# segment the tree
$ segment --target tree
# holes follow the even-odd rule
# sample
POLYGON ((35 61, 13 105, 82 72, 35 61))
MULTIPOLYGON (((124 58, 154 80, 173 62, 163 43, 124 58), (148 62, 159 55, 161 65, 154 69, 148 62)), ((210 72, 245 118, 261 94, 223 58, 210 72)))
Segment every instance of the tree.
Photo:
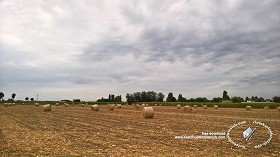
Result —
POLYGON ((34 101, 34 98, 30 98, 30 101, 34 101))
POLYGON ((81 102, 81 100, 79 99, 73 99, 73 102, 81 102))
POLYGON ((116 96, 114 99, 114 102, 121 102, 121 98, 122 100, 121 95, 118 95, 120 96, 116 96))
POLYGON ((25 100, 28 101, 29 99, 29 97, 26 97, 25 100))
POLYGON ((181 93, 180 95, 179 93, 177 101, 180 102, 186 102, 187 101, 186 98, 183 97, 181 93))
POLYGON ((215 97, 211 100, 214 102, 222 102, 223 98, 217 97, 215 97))
POLYGON ((126 95, 127 102, 128 104, 132 104, 133 100, 133 95, 128 93, 126 95))
POLYGON ((174 94, 170 92, 167 97, 166 100, 166 102, 176 102, 176 98, 172 95, 174 94))
POLYGON ((0 100, 4 101, 3 100, 4 96, 4 93, 2 92, 0 92, 0 100))
POLYGON ((109 94, 108 98, 109 102, 114 102, 115 100, 115 96, 112 94, 113 95, 109 94))
POLYGON ((224 90, 223 93, 223 99, 226 100, 230 100, 230 98, 227 91, 224 90))
POLYGON ((157 101, 159 102, 163 102, 164 98, 165 97, 163 93, 158 93, 158 97, 157 101))
POLYGON ((13 101, 16 96, 16 94, 14 92, 12 95, 12 99, 13 101))
POLYGON ((244 102, 244 99, 240 97, 235 96, 234 98, 233 96, 231 100, 233 100, 231 101, 237 103, 244 102))
POLYGON ((280 101, 280 96, 275 96, 271 99, 273 99, 273 102, 279 103, 280 101))
POLYGON ((250 100, 249 97, 246 97, 245 100, 245 102, 248 102, 250 100))

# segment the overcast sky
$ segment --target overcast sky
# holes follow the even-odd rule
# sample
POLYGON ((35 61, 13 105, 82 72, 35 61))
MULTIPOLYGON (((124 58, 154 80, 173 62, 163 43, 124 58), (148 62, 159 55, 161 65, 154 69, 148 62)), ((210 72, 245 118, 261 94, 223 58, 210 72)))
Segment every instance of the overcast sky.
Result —
POLYGON ((223 90, 227 90, 230 96, 261 96, 267 99, 280 94, 280 0, 155 0, 151 1, 123 0, 108 1, 92 0, 0 0, 0 91, 5 94, 5 99, 10 98, 12 93, 17 93, 16 99, 28 97, 35 97, 38 93, 40 100, 54 100, 79 98, 83 100, 96 100, 109 94, 122 95, 125 102, 125 94, 140 91, 151 91, 162 92, 167 96, 168 92, 173 92, 176 98, 180 92, 187 99, 194 97, 222 97, 223 90))

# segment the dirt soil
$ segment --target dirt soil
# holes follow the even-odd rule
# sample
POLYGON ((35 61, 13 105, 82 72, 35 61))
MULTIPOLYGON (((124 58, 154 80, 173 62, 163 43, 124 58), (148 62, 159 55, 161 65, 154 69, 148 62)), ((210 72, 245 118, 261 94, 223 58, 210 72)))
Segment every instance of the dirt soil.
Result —
POLYGON ((280 156, 280 112, 273 110, 253 109, 251 112, 244 109, 222 108, 217 109, 211 108, 206 109, 198 108, 194 108, 192 113, 186 113, 180 108, 168 106, 154 106, 154 119, 146 119, 142 118, 141 111, 136 109, 132 106, 124 106, 113 111, 108 111, 106 107, 101 107, 99 111, 91 111, 89 106, 83 107, 65 106, 52 106, 52 112, 44 112, 42 107, 17 105, 5 107, 0 105, 0 156, 91 156, 179 156, 177 157, 187 156, 280 156), (227 132, 231 126, 245 120, 246 124, 240 125, 233 128, 230 133, 230 138, 238 144, 246 146, 246 148, 239 148, 230 143, 227 137, 220 139, 176 139, 175 136, 199 136, 207 132, 227 132), (257 121, 264 123, 271 128, 273 135, 271 141, 259 149, 252 147, 257 144, 264 143, 269 137, 269 131, 262 126, 251 123, 257 121), (241 134, 248 126, 256 128, 256 132, 247 143, 241 134))

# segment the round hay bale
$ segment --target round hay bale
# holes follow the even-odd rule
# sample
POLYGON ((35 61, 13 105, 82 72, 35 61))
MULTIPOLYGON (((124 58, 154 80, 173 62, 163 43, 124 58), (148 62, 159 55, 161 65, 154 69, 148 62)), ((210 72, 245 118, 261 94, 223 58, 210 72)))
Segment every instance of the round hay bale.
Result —
POLYGON ((252 109, 252 107, 250 106, 246 106, 246 110, 249 111, 253 110, 252 109))
POLYGON ((207 109, 207 105, 203 105, 203 107, 202 105, 203 109, 207 109))
POLYGON ((64 106, 67 107, 70 105, 68 103, 64 103, 64 106))
POLYGON ((49 104, 47 104, 43 106, 44 111, 46 112, 51 111, 51 105, 49 104))
POLYGON ((7 107, 8 105, 8 103, 4 103, 4 107, 7 107))
POLYGON ((8 103, 8 106, 12 106, 12 103, 8 103))
POLYGON ((177 109, 181 109, 181 105, 178 104, 177 107, 177 109))
POLYGON ((158 106, 158 104, 155 104, 155 106, 158 106))
POLYGON ((117 108, 122 108, 122 105, 121 104, 117 104, 117 108))
POLYGON ((81 104, 82 107, 85 107, 85 104, 81 104))
POLYGON ((269 106, 265 106, 264 109, 265 110, 269 110, 269 106))
POLYGON ((96 104, 95 104, 91 106, 91 110, 94 111, 99 111, 99 106, 96 104))
POLYGON ((59 106, 59 103, 56 103, 55 106, 59 106))
POLYGON ((139 109, 140 107, 139 103, 138 105, 137 103, 135 106, 134 104, 135 109, 139 109))
POLYGON ((159 106, 162 106, 162 104, 159 104, 159 106))
POLYGON ((148 105, 150 104, 145 104, 146 107, 150 106, 148 105))
POLYGON ((16 104, 17 103, 12 103, 12 106, 15 106, 16 104))
POLYGON ((192 112, 192 108, 191 107, 187 105, 188 106, 184 106, 183 111, 188 113, 192 112))
POLYGON ((280 106, 275 109, 279 112, 280 112, 280 106))
POLYGON ((193 108, 197 108, 198 106, 197 105, 193 105, 193 108))
POLYGON ((152 107, 143 107, 142 110, 142 114, 143 118, 153 118, 154 116, 154 112, 152 107))
POLYGON ((113 111, 115 109, 115 105, 113 104, 108 104, 107 107, 109 111, 113 111))
POLYGON ((37 107, 39 107, 39 103, 35 103, 33 104, 37 107))
POLYGON ((140 107, 141 110, 144 106, 145 108, 145 104, 142 104, 140 107))
POLYGON ((218 109, 218 105, 214 105, 213 108, 218 109))

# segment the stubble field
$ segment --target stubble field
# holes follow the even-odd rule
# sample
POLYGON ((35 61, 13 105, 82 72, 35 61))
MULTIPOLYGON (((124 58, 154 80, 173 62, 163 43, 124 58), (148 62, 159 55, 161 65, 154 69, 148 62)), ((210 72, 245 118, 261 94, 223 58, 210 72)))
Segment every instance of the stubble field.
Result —
POLYGON ((182 109, 178 109, 173 106, 153 106, 155 115, 153 119, 142 119, 141 110, 137 110, 132 106, 122 106, 122 108, 109 111, 103 105, 98 112, 90 110, 90 107, 72 106, 67 107, 61 106, 52 106, 52 112, 44 112, 42 106, 37 107, 30 105, 18 105, 5 107, 0 105, 0 156, 280 156, 280 112, 273 110, 254 109, 251 111, 245 111, 245 109, 223 108, 216 109, 210 108, 206 109, 198 108, 194 108, 192 113, 185 113, 182 109), (238 126, 232 129, 230 137, 237 143, 247 146, 245 149, 239 148, 230 143, 226 137, 222 139, 176 139, 175 136, 200 136, 204 132, 227 132, 231 126, 242 121, 247 121, 246 125, 238 126), (252 147, 256 144, 263 143, 269 136, 268 130, 263 127, 255 125, 256 131, 252 138, 249 142, 245 142, 242 136, 242 132, 249 126, 254 127, 252 121, 258 121, 263 123, 270 127, 273 133, 272 140, 266 145, 257 149, 252 147))

